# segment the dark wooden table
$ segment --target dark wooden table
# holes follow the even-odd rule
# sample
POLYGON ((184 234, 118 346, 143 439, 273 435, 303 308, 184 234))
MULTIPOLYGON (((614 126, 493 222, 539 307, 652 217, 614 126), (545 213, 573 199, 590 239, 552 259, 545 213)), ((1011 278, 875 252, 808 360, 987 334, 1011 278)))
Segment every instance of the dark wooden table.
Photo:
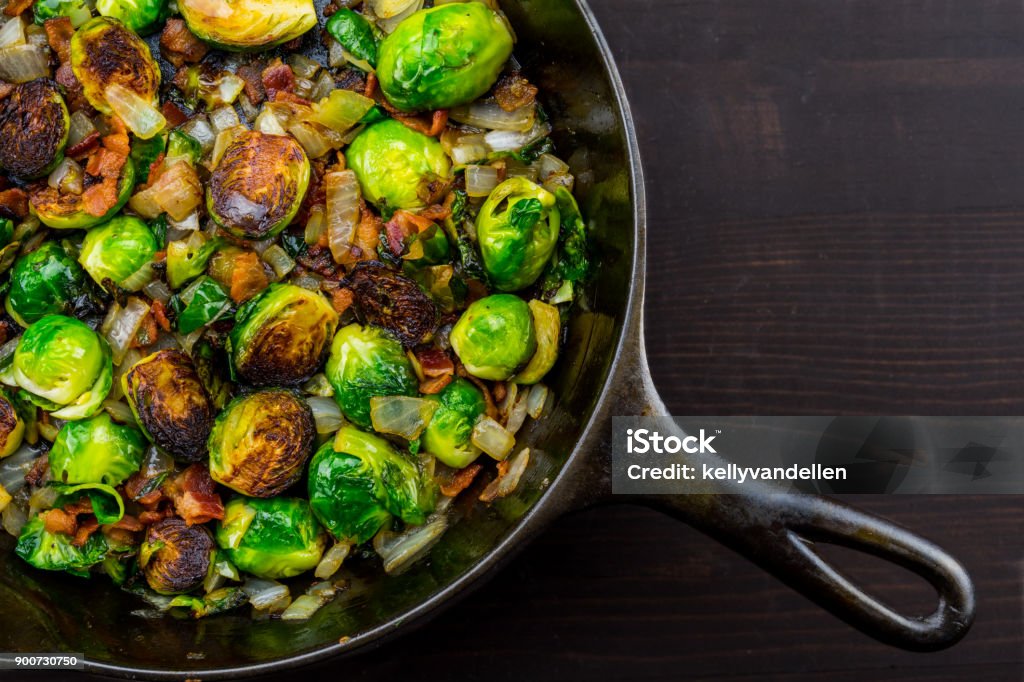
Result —
MULTIPOLYGON (((678 414, 774 413, 1021 414, 1024 406, 1024 6, 1016 0, 592 0, 630 91, 644 151, 651 208, 648 340, 656 380, 669 407, 678 414)), ((1018 682, 1023 678, 1024 506, 1021 498, 907 498, 856 501, 937 540, 966 562, 979 589, 978 625, 954 650, 930 655, 904 653, 876 643, 833 619, 726 550, 657 513, 626 507, 595 510, 561 521, 483 589, 417 633, 368 656, 295 673, 293 680, 709 680, 793 682, 885 680, 1018 682)), ((853 570, 900 604, 929 606, 928 590, 906 575, 869 562, 853 570)))

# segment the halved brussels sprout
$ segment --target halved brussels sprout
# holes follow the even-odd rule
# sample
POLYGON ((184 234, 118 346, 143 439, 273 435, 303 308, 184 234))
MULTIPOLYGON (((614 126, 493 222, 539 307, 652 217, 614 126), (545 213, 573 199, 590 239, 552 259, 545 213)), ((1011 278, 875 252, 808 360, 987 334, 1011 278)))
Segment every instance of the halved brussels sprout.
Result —
POLYGON ((145 42, 118 20, 105 17, 96 17, 80 27, 73 35, 71 41, 71 66, 89 103, 100 112, 108 115, 112 113, 105 92, 112 84, 116 84, 134 93, 146 102, 156 102, 161 78, 161 72, 145 42))
POLYGON ((179 0, 178 7, 189 28, 197 37, 219 48, 236 51, 250 51, 263 49, 288 42, 302 35, 318 24, 316 10, 311 0, 179 0))
POLYGON ((244 380, 257 386, 298 384, 308 379, 317 372, 323 360, 329 341, 337 328, 338 314, 325 298, 318 293, 290 284, 274 284, 242 306, 235 315, 236 323, 230 334, 228 345, 234 370, 244 380))
POLYGON ((0 389, 0 459, 11 455, 18 450, 22 443, 25 431, 25 422, 19 412, 12 397, 6 390, 0 389))
POLYGON ((82 577, 88 577, 88 568, 102 562, 109 548, 103 533, 93 533, 83 545, 77 546, 73 544, 74 538, 68 535, 46 531, 43 519, 37 516, 23 526, 14 552, 32 566, 41 570, 64 571, 82 577))
POLYGON ((367 262, 358 264, 349 277, 349 285, 355 296, 355 300, 363 320, 370 324, 386 329, 407 347, 413 347, 423 342, 434 330, 437 324, 437 309, 430 297, 412 280, 377 262, 367 262))
POLYGON ((339 330, 333 341, 325 372, 335 392, 334 397, 345 416, 354 423, 365 428, 370 428, 372 424, 370 416, 370 399, 374 397, 397 395, 414 396, 418 394, 418 383, 409 360, 401 344, 377 328, 353 324, 339 330))
POLYGON ((325 535, 305 500, 296 498, 258 499, 239 497, 230 501, 225 508, 225 518, 217 525, 216 538, 219 546, 238 569, 258 577, 271 579, 292 577, 317 567, 327 542, 325 535))
POLYGON ((207 453, 207 439, 212 428, 215 414, 214 409, 192 361, 186 353, 168 348, 153 354, 137 362, 122 377, 123 391, 136 418, 143 431, 156 446, 180 461, 195 462, 202 460, 207 453))
POLYGON ((58 433, 48 456, 51 476, 54 481, 67 484, 100 483, 111 486, 119 485, 140 468, 146 446, 145 439, 135 427, 114 422, 109 414, 104 411, 94 417, 84 420, 67 422, 58 433))
POLYGON ((88 302, 91 297, 85 271, 67 252, 60 242, 46 241, 36 250, 22 256, 15 262, 10 274, 10 285, 5 303, 6 310, 21 326, 26 327, 47 315, 68 313, 88 302))
POLYGON ((538 300, 533 300, 528 303, 533 319, 537 340, 537 350, 525 368, 511 380, 516 383, 526 385, 535 384, 542 380, 553 367, 557 361, 560 343, 561 327, 561 316, 558 308, 538 300))
POLYGON ((117 199, 116 204, 98 216, 92 213, 82 197, 86 195, 60 191, 45 184, 39 184, 32 189, 30 195, 30 208, 43 224, 56 229, 84 229, 100 224, 117 214, 130 198, 135 185, 135 176, 134 165, 129 161, 122 166, 117 186, 117 199))
POLYGON ((267 134, 257 131, 244 131, 235 136, 228 144, 212 175, 207 190, 207 206, 211 217, 228 232, 244 239, 261 240, 275 236, 291 223, 301 207, 310 181, 311 165, 303 149, 291 136, 267 134))
MULTIPOLYGON (((129 278, 150 262, 161 246, 150 228, 139 218, 121 215, 114 218, 105 224, 91 229, 87 232, 81 248, 79 262, 97 284, 102 285, 105 279, 111 279, 118 287, 125 288, 129 278)), ((142 286, 128 288, 135 291, 142 286)))
POLYGON ((83 419, 96 413, 112 387, 112 356, 107 342, 81 321, 61 315, 50 315, 31 325, 21 337, 14 354, 13 362, 3 375, 3 382, 21 387, 33 403, 50 411, 53 417, 68 420, 83 419))
POLYGON ((201 525, 188 526, 182 518, 173 517, 164 519, 150 526, 144 542, 140 547, 138 561, 148 584, 157 593, 167 595, 179 594, 189 592, 201 586, 207 574, 215 547, 209 531, 201 525))
POLYGON ((459 469, 466 467, 479 457, 482 451, 471 442, 471 436, 475 425, 480 416, 486 413, 486 403, 482 393, 469 381, 459 378, 452 382, 438 395, 427 396, 427 398, 440 403, 423 435, 423 448, 448 466, 459 469))
POLYGON ((214 480, 247 496, 265 498, 276 496, 294 484, 301 478, 304 466, 313 450, 317 433, 310 406, 287 390, 267 390, 239 397, 232 401, 218 417, 209 438, 210 474, 214 480))
POLYGON ((13 176, 26 180, 37 178, 49 174, 64 158, 63 152, 68 139, 70 120, 67 108, 57 84, 49 79, 38 79, 17 86, 0 104, 0 157, 0 168, 13 176))
POLYGON ((334 440, 324 445, 315 455, 310 465, 308 488, 311 508, 321 522, 337 539, 360 544, 370 539, 393 515, 410 524, 422 524, 433 509, 436 490, 434 484, 419 471, 415 464, 401 455, 384 439, 364 432, 352 426, 343 426, 334 440))
POLYGON ((494 84, 512 53, 514 40, 507 26, 497 14, 480 2, 448 4, 417 12, 403 22, 378 47, 377 73, 382 91, 393 105, 405 111, 447 109, 474 101, 486 93, 494 84))
POLYGON ((469 373, 481 379, 503 381, 510 378, 531 359, 538 347, 532 315, 526 302, 512 294, 499 294, 476 301, 463 314, 453 328, 450 337, 451 344, 469 373))
POLYGON ((429 184, 438 180, 447 180, 450 173, 450 161, 437 140, 410 129, 396 120, 389 119, 370 126, 356 137, 346 151, 346 161, 358 178, 364 197, 382 209, 421 209, 425 204, 423 197, 429 184))
POLYGON ((494 287, 500 291, 517 291, 532 285, 542 274, 557 246, 560 227, 560 215, 555 196, 538 185, 522 177, 515 177, 507 180, 494 190, 481 208, 477 221, 478 242, 484 266, 494 287))
POLYGON ((141 35, 153 32, 157 26, 167 15, 167 0, 96 0, 95 6, 98 13, 102 16, 119 20, 128 28, 141 35))

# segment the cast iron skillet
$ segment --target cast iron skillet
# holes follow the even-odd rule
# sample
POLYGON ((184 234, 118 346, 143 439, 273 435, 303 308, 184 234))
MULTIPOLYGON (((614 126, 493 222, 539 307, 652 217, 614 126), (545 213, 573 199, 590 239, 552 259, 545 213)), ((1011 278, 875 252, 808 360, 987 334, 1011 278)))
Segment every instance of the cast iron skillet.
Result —
MULTIPOLYGON (((465 593, 555 519, 572 510, 610 499, 610 422, 613 415, 666 413, 646 367, 642 322, 645 264, 645 209, 644 186, 633 123, 615 66, 593 17, 583 0, 511 0, 502 3, 520 35, 517 53, 529 76, 541 85, 556 129, 556 140, 579 179, 579 196, 592 223, 601 266, 590 293, 590 310, 573 318, 569 350, 549 382, 559 397, 553 412, 523 431, 523 439, 535 449, 535 464, 515 495, 487 508, 462 508, 463 515, 426 560, 401 577, 384 579, 371 572, 355 576, 350 591, 306 622, 252 621, 247 613, 203 620, 147 619, 131 614, 144 606, 100 578, 87 583, 71 577, 31 570, 10 552, 11 538, 0 539, 0 594, 5 626, 0 629, 0 652, 84 652, 91 671, 128 677, 224 679, 277 671, 361 649, 417 626, 465 593)), ((972 583, 963 568, 940 548, 890 523, 822 498, 754 493, 719 495, 709 487, 707 494, 646 499, 616 498, 660 508, 723 542, 849 623, 880 640, 908 649, 935 650, 952 645, 964 635, 972 622, 975 604, 972 583), (940 599, 934 613, 926 618, 906 618, 865 593, 815 553, 813 542, 833 543, 870 553, 914 571, 933 585, 940 599)))

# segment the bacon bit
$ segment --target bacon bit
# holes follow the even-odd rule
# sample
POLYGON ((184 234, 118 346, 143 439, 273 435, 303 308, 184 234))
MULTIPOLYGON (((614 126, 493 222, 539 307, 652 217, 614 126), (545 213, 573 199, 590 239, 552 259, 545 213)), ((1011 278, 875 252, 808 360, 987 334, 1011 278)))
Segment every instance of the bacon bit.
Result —
POLYGON ((294 73, 289 65, 282 63, 280 59, 275 59, 261 72, 261 81, 264 88, 269 99, 274 100, 277 93, 281 92, 294 93, 296 83, 294 73))
POLYGON ((83 111, 88 113, 94 111, 84 95, 84 90, 74 73, 69 62, 64 62, 58 68, 55 75, 55 79, 65 90, 65 98, 68 106, 71 111, 83 111))
POLYGON ((124 482, 124 492, 126 497, 132 500, 139 501, 139 497, 141 492, 146 486, 150 479, 143 476, 142 472, 135 472, 124 482))
POLYGON ((407 127, 415 131, 431 137, 437 137, 444 131, 447 125, 449 114, 447 110, 438 110, 433 112, 429 120, 424 117, 419 115, 407 114, 400 112, 392 112, 393 116, 407 127))
POLYGON ((171 330, 171 324, 166 315, 166 309, 164 303, 159 300, 154 300, 151 307, 152 314, 160 328, 169 333, 171 330))
POLYGON ((0 81, 0 100, 6 99, 13 91, 16 85, 4 81, 0 81))
POLYGON ((123 133, 114 133, 106 136, 102 140, 102 144, 104 148, 115 153, 120 154, 127 158, 130 154, 130 142, 128 136, 123 133))
POLYGON ((269 282, 260 260, 255 252, 245 252, 235 256, 231 277, 230 295, 235 303, 241 303, 248 300, 269 286, 269 282))
POLYGON ((17 17, 33 5, 34 0, 11 0, 11 1, 4 10, 4 14, 10 17, 17 17))
POLYGON ((83 157, 97 149, 100 145, 101 137, 97 131, 94 131, 73 146, 67 148, 67 156, 77 159, 83 157))
POLYGON ((45 530, 50 533, 55 534, 74 535, 77 528, 77 521, 75 516, 67 513, 61 509, 52 509, 39 513, 39 517, 43 520, 45 530))
POLYGON ((118 183, 121 171, 128 159, 125 155, 104 148, 89 159, 86 170, 87 174, 101 178, 100 182, 92 185, 82 194, 82 203, 85 210, 88 214, 97 217, 103 216, 117 204, 118 198, 118 183))
POLYGON ((370 72, 367 77, 363 95, 368 98, 373 98, 378 86, 378 80, 376 75, 374 72, 370 72))
POLYGON ((28 196, 24 190, 17 188, 12 188, 6 190, 0 191, 0 217, 15 218, 25 218, 28 214, 28 196))
POLYGON ((177 514, 182 517, 189 526, 205 523, 211 520, 224 518, 224 508, 221 498, 215 491, 215 485, 205 465, 198 463, 190 466, 175 478, 164 484, 164 492, 173 502, 177 514))
POLYGON ((507 394, 507 385, 503 382, 495 382, 493 389, 493 397, 495 401, 500 402, 504 401, 507 394))
POLYGON ((144 511, 139 514, 139 519, 142 524, 147 526, 158 522, 171 515, 164 511, 144 511))
POLYGON ((479 464, 472 464, 456 473, 450 482, 441 484, 440 490, 445 497, 455 497, 470 486, 477 475, 483 470, 483 466, 479 464))
POLYGON ((504 497, 512 491, 508 491, 503 494, 500 491, 501 483, 508 475, 511 465, 511 461, 507 459, 498 463, 497 468, 498 476, 485 489, 481 494, 478 499, 483 502, 489 503, 500 497, 504 497))
POLYGON ((361 198, 360 209, 361 218, 355 232, 354 245, 362 251, 360 260, 369 260, 375 257, 377 246, 380 241, 380 235, 384 228, 383 220, 368 208, 365 202, 361 198))
MULTIPOLYGON (((436 222, 443 221, 451 216, 451 205, 446 201, 446 205, 434 204, 423 210, 419 213, 420 217, 436 222)), ((448 196, 454 196, 452 193, 448 196)))
POLYGON ((93 514, 93 508, 91 500, 87 497, 80 497, 80 498, 63 506, 63 510, 64 512, 76 517, 83 514, 93 514))
POLYGON ((46 20, 43 25, 47 36, 48 43, 51 48, 57 55, 59 60, 62 64, 70 62, 70 40, 75 31, 72 25, 69 17, 64 16, 46 20))
POLYGON ((354 294, 352 290, 348 288, 340 288, 334 290, 331 295, 331 302, 333 307, 339 315, 342 314, 351 307, 354 301, 354 294))
POLYGON ((77 547, 81 547, 85 545, 91 535, 100 528, 98 521, 94 516, 90 516, 80 522, 77 530, 74 534, 74 538, 71 544, 77 547))
POLYGON ((144 348, 149 346, 156 342, 159 334, 157 323, 153 315, 147 314, 144 318, 140 327, 130 345, 133 348, 144 348))
POLYGON ((454 379, 453 375, 449 374, 425 380, 419 384, 419 392, 425 395, 436 395, 443 391, 454 379))
POLYGON ((113 133, 121 133, 127 135, 129 132, 127 126, 121 118, 115 115, 106 116, 106 120, 113 133))
POLYGON ((82 202, 85 212, 90 215, 96 217, 100 217, 105 215, 116 205, 118 197, 116 185, 107 182, 103 182, 92 186, 85 191, 82 196, 82 202))
POLYGON ((31 487, 36 487, 40 485, 49 469, 48 456, 45 455, 34 460, 32 465, 26 475, 26 483, 31 487))
POLYGON ((363 93, 366 91, 368 79, 359 69, 348 68, 341 71, 335 79, 336 88, 343 89, 359 93, 363 93))
POLYGON ((187 115, 174 103, 170 101, 165 101, 161 107, 162 113, 167 121, 169 127, 177 127, 186 122, 188 119, 187 115))
POLYGON ((388 246, 393 255, 400 257, 404 250, 404 240, 406 235, 399 223, 394 220, 388 222, 385 226, 388 246))
POLYGON ((442 350, 434 348, 430 348, 416 351, 416 358, 420 365, 425 377, 438 377, 448 375, 452 375, 456 372, 454 363, 448 354, 442 350))
POLYGON ((163 495, 162 490, 156 489, 137 499, 136 502, 150 511, 154 510, 164 498, 163 495))
POLYGON ((107 526, 105 526, 100 529, 111 544, 119 546, 132 546, 138 544, 137 540, 132 532, 107 526))
POLYGON ((238 68, 236 74, 245 81, 244 89, 245 93, 250 101, 253 105, 258 105, 265 101, 267 95, 261 77, 261 71, 256 65, 248 64, 238 68))
POLYGON ((147 186, 151 186, 157 181, 164 170, 163 163, 166 157, 165 153, 161 152, 156 159, 150 165, 145 183, 147 186))
POLYGON ((518 71, 514 71, 501 77, 494 89, 494 95, 500 107, 507 112, 511 112, 534 103, 539 92, 537 87, 533 85, 518 71))
POLYGON ((186 63, 198 63, 207 53, 209 48, 192 33, 181 18, 172 18, 167 20, 166 24, 160 39, 160 50, 165 59, 176 67, 180 67, 186 63))
POLYGON ((125 515, 120 520, 113 524, 107 524, 112 528, 136 532, 144 530, 144 525, 136 517, 129 515, 125 515))
MULTIPOLYGON (((294 94, 295 93, 284 91, 276 91, 270 97, 273 101, 299 105, 301 106, 308 107, 312 105, 311 101, 294 94)), ((268 96, 270 92, 268 89, 268 96)))
POLYGON ((486 414, 493 419, 497 420, 498 416, 498 411, 493 398, 489 387, 483 381, 472 375, 460 364, 457 368, 456 372, 459 376, 468 380, 476 386, 483 394, 486 406, 486 414))

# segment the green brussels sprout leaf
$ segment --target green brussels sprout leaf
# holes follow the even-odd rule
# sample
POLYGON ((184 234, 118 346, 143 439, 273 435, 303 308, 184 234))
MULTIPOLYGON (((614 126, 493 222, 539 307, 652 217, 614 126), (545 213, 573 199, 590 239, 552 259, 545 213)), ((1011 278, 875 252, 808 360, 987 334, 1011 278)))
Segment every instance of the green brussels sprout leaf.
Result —
POLYGON ((49 484, 58 491, 59 495, 54 504, 55 508, 60 508, 67 504, 73 503, 84 497, 88 498, 92 504, 93 512, 100 524, 109 524, 116 523, 124 517, 124 504, 121 495, 111 486, 99 483, 89 483, 74 485, 55 483, 49 484))
POLYGON ((517 291, 532 285, 545 270, 557 246, 560 229, 560 216, 555 195, 523 177, 513 177, 498 186, 481 207, 477 222, 478 241, 484 266, 494 287, 500 291, 517 291))
POLYGON ((362 15, 347 8, 340 8, 327 21, 326 30, 345 50, 357 58, 375 66, 377 61, 378 42, 371 25, 362 15))
POLYGON ((37 516, 23 527, 14 550, 18 556, 34 567, 43 570, 65 571, 80 577, 88 577, 88 568, 102 561, 108 550, 107 542, 103 533, 93 533, 81 547, 76 547, 71 536, 45 531, 44 520, 37 516))
POLYGON ((131 286, 130 281, 139 270, 150 263, 160 246, 155 236, 146 223, 135 217, 122 215, 88 231, 82 245, 79 261, 96 283, 102 285, 106 279, 110 279, 121 288, 136 290, 141 286, 131 286))
POLYGON ((208 276, 203 276, 182 293, 181 300, 184 304, 184 308, 178 317, 178 331, 182 334, 187 335, 209 324, 231 308, 231 300, 228 294, 218 283, 208 276))
POLYGON ((222 587, 201 597, 186 595, 179 595, 173 598, 169 604, 169 608, 187 608, 190 612, 190 616, 197 619, 226 612, 245 605, 249 602, 249 596, 239 587, 222 587))
POLYGON ((144 183, 149 176, 152 166, 166 150, 168 135, 161 133, 149 139, 144 139, 136 137, 132 140, 130 158, 135 170, 135 175, 144 183))

